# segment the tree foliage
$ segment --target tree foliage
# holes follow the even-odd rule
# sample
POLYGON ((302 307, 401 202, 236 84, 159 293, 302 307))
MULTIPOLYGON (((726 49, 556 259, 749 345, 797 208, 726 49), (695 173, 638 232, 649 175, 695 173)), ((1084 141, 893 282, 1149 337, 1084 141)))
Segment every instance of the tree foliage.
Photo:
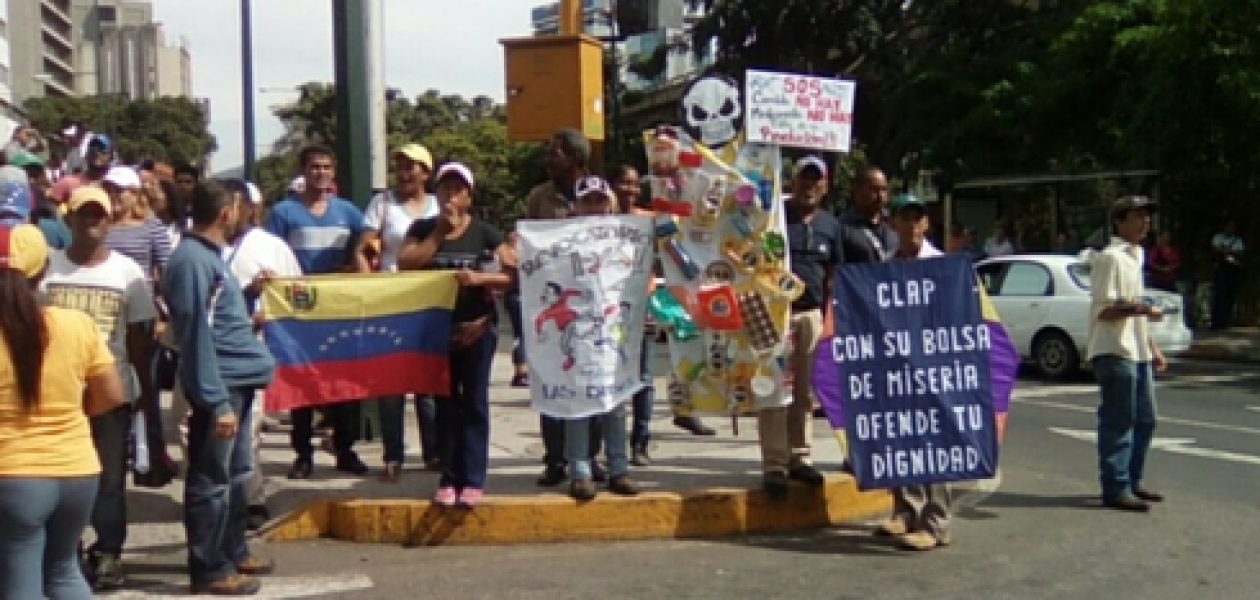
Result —
MULTIPOLYGON (((429 148, 437 163, 451 160, 463 162, 472 169, 477 180, 475 199, 483 214, 504 229, 523 213, 524 198, 529 189, 544 178, 541 149, 538 145, 510 142, 507 137, 505 108, 487 96, 467 98, 430 89, 411 99, 391 89, 386 122, 387 144, 391 150, 411 142, 418 142, 429 148)), ((273 111, 285 126, 285 133, 276 143, 271 154, 259 160, 259 181, 268 197, 278 197, 298 169, 296 157, 301 147, 312 142, 334 145, 336 133, 334 90, 332 84, 312 82, 301 86, 298 101, 273 111)))
POLYGON ((32 125, 44 132, 60 132, 66 122, 80 122, 90 130, 110 136, 117 146, 119 155, 124 162, 133 163, 146 159, 203 165, 206 156, 216 148, 216 141, 209 132, 207 116, 201 105, 185 97, 163 97, 151 100, 128 100, 120 96, 103 95, 84 97, 38 97, 30 99, 24 104, 32 125))
POLYGON ((1244 237, 1254 240, 1260 224, 1253 200, 1260 194, 1260 83, 1260 0, 940 0, 929 2, 894 0, 687 0, 710 10, 694 31, 694 47, 717 46, 717 69, 739 78, 748 67, 856 79, 855 147, 872 161, 910 180, 921 167, 940 170, 946 183, 975 175, 1141 168, 1158 170, 1164 223, 1171 225, 1180 244, 1200 266, 1208 265, 1208 240, 1227 215, 1238 220, 1244 237))

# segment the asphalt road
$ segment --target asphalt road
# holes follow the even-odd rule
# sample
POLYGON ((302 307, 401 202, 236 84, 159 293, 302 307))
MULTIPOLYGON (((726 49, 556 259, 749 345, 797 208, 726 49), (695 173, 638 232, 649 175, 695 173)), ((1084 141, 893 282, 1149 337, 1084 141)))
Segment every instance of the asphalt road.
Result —
MULTIPOLYGON (((906 554, 871 536, 868 527, 712 540, 498 547, 403 548, 318 542, 269 545, 261 550, 277 559, 283 568, 263 597, 425 598, 966 598, 1250 599, 1260 597, 1260 569, 1254 568, 1260 538, 1260 396, 1256 392, 1260 377, 1255 366, 1183 361, 1158 383, 1161 422, 1149 461, 1148 483, 1169 497, 1149 515, 1128 514, 1099 508, 1092 432, 1097 391, 1088 380, 1064 384, 1022 379, 1018 387, 1002 457, 1003 481, 999 491, 959 513, 952 547, 925 554, 906 554)), ((180 589, 183 555, 174 539, 167 552, 154 552, 130 564, 134 577, 173 582, 145 594, 130 592, 119 598, 147 598, 180 589)))

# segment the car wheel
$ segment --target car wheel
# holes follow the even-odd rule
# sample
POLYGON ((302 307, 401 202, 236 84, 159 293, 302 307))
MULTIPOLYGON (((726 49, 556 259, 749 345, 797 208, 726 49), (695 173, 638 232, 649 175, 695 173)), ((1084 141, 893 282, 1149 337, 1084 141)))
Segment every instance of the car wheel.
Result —
POLYGON ((1080 365, 1079 353, 1071 339, 1064 332, 1051 330, 1040 333, 1034 341, 1033 350, 1033 358, 1039 370, 1044 376, 1054 379, 1066 379, 1075 373, 1080 365))

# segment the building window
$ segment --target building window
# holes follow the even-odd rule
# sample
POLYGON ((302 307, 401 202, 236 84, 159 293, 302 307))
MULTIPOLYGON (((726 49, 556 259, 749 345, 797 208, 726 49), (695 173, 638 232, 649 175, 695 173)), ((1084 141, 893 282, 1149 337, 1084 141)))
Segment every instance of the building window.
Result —
POLYGON ((101 6, 97 8, 97 18, 99 22, 112 23, 117 20, 117 8, 110 6, 101 6))
POLYGON ((0 85, 8 86, 10 82, 10 71, 7 65, 0 64, 0 85))

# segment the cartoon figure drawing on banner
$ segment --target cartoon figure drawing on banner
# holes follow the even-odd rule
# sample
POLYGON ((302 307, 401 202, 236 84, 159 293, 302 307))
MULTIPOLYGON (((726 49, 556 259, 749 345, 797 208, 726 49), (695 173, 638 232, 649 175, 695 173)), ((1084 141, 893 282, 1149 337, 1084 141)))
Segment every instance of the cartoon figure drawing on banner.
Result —
POLYGON ((573 326, 579 317, 578 312, 568 304, 571 299, 584 297, 584 293, 580 290, 572 289, 564 289, 556 282, 547 282, 545 291, 541 298, 543 305, 547 307, 539 313, 535 320, 535 329, 540 341, 546 342, 547 337, 544 333, 544 326, 549 322, 553 322, 557 331, 560 335, 560 349, 564 356, 563 369, 567 371, 571 369, 575 361, 574 351, 573 326))

